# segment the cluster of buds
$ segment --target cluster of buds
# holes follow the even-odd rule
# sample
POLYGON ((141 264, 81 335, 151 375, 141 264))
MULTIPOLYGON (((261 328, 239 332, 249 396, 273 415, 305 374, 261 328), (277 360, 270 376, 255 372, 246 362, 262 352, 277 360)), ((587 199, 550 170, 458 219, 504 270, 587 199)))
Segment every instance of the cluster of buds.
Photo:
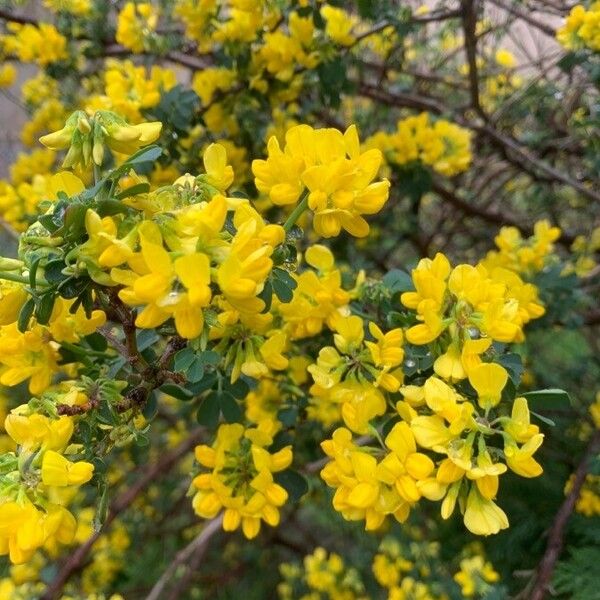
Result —
POLYGON ((101 110, 96 112, 91 118, 85 112, 80 110, 73 113, 67 120, 64 127, 60 130, 40 137, 40 142, 50 149, 56 151, 69 148, 62 167, 67 168, 79 166, 87 167, 92 163, 99 166, 103 163, 105 156, 105 145, 115 152, 123 154, 131 154, 141 147, 150 144, 158 138, 162 126, 161 122, 152 122, 130 125, 123 118, 112 112, 101 110))

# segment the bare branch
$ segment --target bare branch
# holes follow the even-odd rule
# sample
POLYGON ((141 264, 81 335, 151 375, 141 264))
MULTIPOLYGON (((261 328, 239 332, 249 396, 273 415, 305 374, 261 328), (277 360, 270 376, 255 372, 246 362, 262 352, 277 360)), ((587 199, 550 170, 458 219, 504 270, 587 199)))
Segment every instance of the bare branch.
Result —
POLYGON ((211 539, 220 529, 222 524, 223 516, 221 515, 207 522, 202 532, 185 547, 177 553, 174 559, 155 584, 148 595, 146 596, 146 600, 159 600, 166 587, 174 578, 179 567, 184 565, 195 555, 195 559, 204 555, 211 539))
POLYGON ((589 442, 585 452, 576 470, 571 490, 558 511, 556 515, 548 537, 547 548, 537 571, 537 577, 529 595, 529 600, 542 600, 546 597, 554 569, 562 551, 564 543, 564 535, 566 526, 574 508, 587 474, 591 458, 600 451, 600 430, 596 430, 589 442))

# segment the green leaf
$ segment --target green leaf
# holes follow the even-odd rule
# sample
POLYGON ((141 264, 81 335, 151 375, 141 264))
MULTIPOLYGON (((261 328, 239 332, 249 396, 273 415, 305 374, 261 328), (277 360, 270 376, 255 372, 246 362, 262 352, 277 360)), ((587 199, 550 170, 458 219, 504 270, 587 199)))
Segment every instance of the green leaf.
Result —
POLYGON ((193 361, 185 373, 188 381, 192 383, 197 383, 203 378, 204 374, 204 368, 199 359, 195 357, 193 361))
POLYGON ((370 19, 372 20, 375 16, 375 2, 372 0, 357 0, 358 10, 360 16, 365 19, 370 19))
POLYGON ((235 383, 231 384, 227 379, 223 383, 223 390, 231 394, 235 398, 241 399, 245 398, 249 391, 249 387, 247 383, 242 379, 238 379, 235 383))
POLYGON ((80 202, 76 202, 69 205, 66 210, 64 218, 64 231, 69 237, 77 239, 85 233, 85 217, 87 210, 87 206, 80 202))
POLYGON ((82 294, 91 281, 86 277, 81 277, 77 278, 71 277, 62 282, 57 288, 60 295, 66 299, 72 299, 77 297, 82 294))
POLYGON ((521 395, 526 398, 529 403, 535 404, 538 410, 562 408, 569 408, 571 405, 569 393, 561 389, 552 388, 525 393, 521 395))
POLYGON ((179 400, 185 401, 189 401, 193 398, 193 394, 188 390, 176 384, 172 383, 166 383, 161 385, 159 389, 163 392, 179 400))
POLYGON ((298 411, 296 407, 287 407, 279 410, 277 414, 277 418, 281 423, 287 427, 291 427, 296 423, 298 415, 298 411))
POLYGON ((265 306, 261 313, 265 314, 270 310, 272 302, 273 288, 271 283, 268 279, 264 285, 263 289, 257 297, 264 302, 265 306))
POLYGON ((308 492, 308 483, 304 476, 294 470, 289 469, 275 475, 276 482, 278 483, 288 491, 290 498, 293 502, 297 502, 302 496, 308 492))
POLYGON ((291 301, 293 297, 293 291, 297 286, 297 282, 286 270, 279 268, 275 268, 272 273, 271 282, 272 288, 275 293, 281 302, 287 303, 291 301))
POLYGON ((33 262, 30 268, 29 277, 30 287, 35 290, 36 286, 36 276, 39 265, 41 260, 41 256, 38 256, 33 262))
POLYGON ((23 305, 19 313, 18 322, 17 320, 18 329, 21 333, 26 331, 35 308, 35 302, 33 298, 29 298, 23 305))
POLYGON ((552 427, 556 426, 556 423, 552 420, 538 413, 531 410, 530 409, 530 413, 544 423, 552 427))
POLYGON ((144 406, 142 410, 142 414, 148 421, 153 419, 156 414, 158 410, 158 394, 154 390, 149 396, 147 401, 144 406))
POLYGON ((514 385, 518 388, 524 368, 522 363, 522 359, 520 355, 516 353, 501 354, 497 359, 497 362, 507 370, 510 378, 514 385))
POLYGON ((201 353, 197 357, 198 361, 204 366, 215 366, 219 364, 221 357, 217 352, 213 351, 206 351, 201 353))
POLYGON ((205 374, 205 376, 198 382, 188 384, 186 388, 196 395, 197 395, 207 390, 212 388, 217 382, 218 378, 217 373, 213 372, 214 373, 205 374))
POLYGON ((142 182, 129 187, 124 190, 115 196, 118 200, 122 200, 129 197, 140 194, 146 193, 150 191, 150 185, 146 182, 142 182))
POLYGON ((230 393, 223 392, 219 395, 220 409, 225 419, 229 423, 233 423, 240 422, 242 419, 243 413, 237 401, 230 393))
POLYGON ((146 329, 142 330, 138 330, 136 337, 138 350, 143 351, 155 344, 159 340, 159 336, 154 330, 150 329, 146 329))
POLYGON ((134 166, 149 162, 152 162, 162 155, 162 149, 158 146, 152 145, 139 150, 117 168, 112 171, 110 175, 111 180, 117 179, 130 170, 134 166))
POLYGON ((108 343, 106 339, 102 334, 96 332, 85 336, 85 340, 92 349, 96 351, 103 352, 107 349, 108 343))
POLYGON ((42 296, 36 310, 36 319, 40 325, 45 325, 48 323, 52 313, 55 304, 56 296, 54 292, 50 292, 42 296))
POLYGON ((187 347, 175 353, 174 362, 174 369, 177 371, 184 371, 189 368, 196 358, 195 351, 191 348, 187 347))
POLYGON ((219 419, 220 409, 219 399, 217 393, 211 393, 205 397, 197 411, 196 416, 198 423, 212 429, 216 427, 219 419))
POLYGON ((383 283, 393 294, 399 292, 414 291, 414 284, 410 275, 405 271, 398 269, 393 269, 386 274, 383 278, 383 283))
POLYGON ((108 216, 112 216, 118 214, 126 214, 129 212, 129 208, 126 205, 119 201, 114 199, 106 199, 97 202, 96 209, 97 214, 102 217, 108 216))
POLYGON ((44 276, 47 282, 51 284, 55 284, 61 282, 68 277, 62 271, 66 266, 65 262, 61 259, 50 260, 45 266, 44 269, 44 276))

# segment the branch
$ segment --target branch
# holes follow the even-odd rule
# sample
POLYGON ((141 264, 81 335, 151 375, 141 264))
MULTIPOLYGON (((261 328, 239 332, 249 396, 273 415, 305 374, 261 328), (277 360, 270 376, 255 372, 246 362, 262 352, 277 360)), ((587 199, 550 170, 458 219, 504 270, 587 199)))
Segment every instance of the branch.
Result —
POLYGON ((222 524, 223 514, 207 522, 202 532, 185 547, 177 553, 174 559, 155 584, 147 596, 145 600, 159 600, 163 591, 169 582, 173 580, 179 567, 186 564, 194 555, 196 560, 202 557, 206 551, 211 538, 220 530, 222 524))
POLYGON ((16 15, 4 9, 0 9, 0 19, 5 21, 24 25, 27 24, 37 25, 38 23, 36 19, 29 17, 21 15, 16 15))
POLYGON ((554 39, 556 35, 556 32, 554 28, 532 17, 530 13, 522 10, 516 4, 512 5, 506 3, 502 0, 491 0, 491 2, 500 8, 515 16, 531 25, 540 31, 554 39))
MULTIPOLYGON (((432 185, 432 190, 445 201, 468 215, 480 218, 487 222, 502 226, 512 226, 517 228, 522 232, 529 236, 533 234, 534 230, 533 226, 525 223, 520 219, 508 215, 504 213, 492 211, 473 204, 462 198, 439 183, 434 181, 432 185)), ((570 245, 575 240, 574 235, 562 232, 560 242, 570 245)))
POLYGON ((462 6, 461 16, 464 35, 464 44, 468 67, 469 82, 472 108, 479 114, 483 116, 483 111, 480 103, 479 90, 479 80, 477 64, 477 39, 476 34, 477 18, 475 0, 462 0, 461 4, 462 6))
POLYGON ((201 440, 202 428, 193 429, 187 439, 169 453, 165 454, 161 460, 147 468, 142 476, 126 491, 112 503, 106 520, 98 531, 94 532, 88 539, 71 554, 57 575, 40 598, 40 600, 54 600, 60 597, 62 590, 72 575, 84 566, 87 556, 94 544, 109 527, 119 514, 125 511, 134 501, 140 493, 161 475, 170 471, 170 467, 190 451, 201 440))
POLYGON ((572 513, 586 477, 590 460, 600 449, 600 430, 596 430, 589 443, 576 471, 571 490, 558 511, 549 534, 547 548, 537 570, 537 577, 529 596, 529 600, 543 600, 546 596, 551 580, 554 568, 563 548, 565 528, 572 513))
MULTIPOLYGON (((479 133, 488 139, 502 154, 507 161, 536 180, 553 181, 569 186, 593 201, 600 202, 600 193, 563 173, 537 157, 513 138, 495 129, 491 124, 471 121, 455 111, 451 116, 460 125, 479 133)), ((392 93, 361 82, 358 87, 359 94, 392 106, 405 107, 420 110, 428 110, 440 115, 449 112, 439 100, 430 97, 400 92, 392 93)))
POLYGON ((505 156, 511 163, 525 171, 534 177, 539 179, 539 175, 535 173, 536 170, 544 174, 546 179, 555 181, 571 187, 578 191, 579 193, 596 202, 600 202, 600 193, 592 189, 587 187, 582 183, 561 172, 537 157, 511 137, 501 133, 492 126, 488 124, 481 125, 471 124, 467 124, 467 126, 483 134, 498 148, 502 149, 505 156), (533 170, 527 167, 525 163, 531 164, 533 170), (516 155, 516 157, 510 157, 509 151, 516 155))

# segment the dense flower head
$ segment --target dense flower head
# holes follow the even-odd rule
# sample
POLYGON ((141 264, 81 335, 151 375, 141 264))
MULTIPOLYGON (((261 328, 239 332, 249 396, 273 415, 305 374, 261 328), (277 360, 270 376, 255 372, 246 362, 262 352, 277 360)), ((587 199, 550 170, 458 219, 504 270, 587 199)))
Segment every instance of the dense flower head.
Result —
POLYGON ((398 121, 396 131, 392 133, 378 132, 366 140, 364 144, 366 148, 376 148, 380 150, 388 163, 401 166, 415 162, 419 162, 446 176, 453 176, 467 169, 471 163, 472 157, 470 147, 471 133, 455 124, 443 119, 435 120, 432 124, 428 113, 424 112, 417 116, 406 118, 398 121))
POLYGON ((581 4, 573 6, 563 26, 558 30, 556 35, 559 42, 568 49, 577 49, 586 47, 593 51, 600 51, 600 2, 592 2, 588 9, 581 4))
POLYGON ((213 446, 198 446, 195 452, 196 460, 209 471, 197 475, 193 481, 193 485, 197 490, 193 500, 193 508, 200 517, 211 518, 223 510, 223 528, 227 531, 234 531, 241 526, 244 534, 249 539, 253 538, 260 532, 261 520, 271 526, 277 526, 280 519, 279 510, 286 502, 288 495, 284 488, 274 481, 273 474, 285 469, 292 463, 292 448, 288 446, 274 453, 270 453, 267 449, 271 442, 271 437, 259 428, 246 429, 240 424, 220 425, 213 446))
POLYGON ((146 38, 153 32, 157 25, 158 19, 158 14, 152 3, 126 2, 119 14, 118 19, 116 36, 116 40, 127 48, 131 49, 134 53, 141 53, 146 47, 147 43, 146 38))
POLYGON ((8 29, 10 33, 2 38, 4 50, 9 54, 15 54, 22 62, 32 62, 44 66, 67 58, 67 39, 59 33, 55 26, 47 23, 42 23, 38 25, 10 23, 8 29))
POLYGON ((0 353, 0 600, 57 597, 67 600, 123 600, 125 596, 203 597, 278 596, 285 600, 440 600, 518 595, 540 587, 569 598, 569 580, 594 554, 570 545, 593 537, 600 495, 595 461, 575 466, 586 445, 595 452, 600 416, 595 355, 600 238, 597 214, 597 97, 600 3, 593 0, 566 9, 562 26, 526 9, 495 11, 405 3, 323 0, 122 0, 43 0, 37 9, 18 1, 0 12, 0 92, 10 103, 0 194, 0 353), (574 512, 552 581, 543 583, 534 563, 564 495, 574 512), (513 48, 504 42, 524 25, 556 38, 562 47, 513 48), (573 389, 572 398, 557 388, 564 381, 573 389))
POLYGON ((303 193, 307 194, 308 206, 314 213, 313 227, 318 234, 324 237, 338 236, 342 228, 358 238, 368 235, 369 227, 362 215, 378 213, 388 198, 389 184, 388 180, 374 181, 382 160, 381 151, 371 150, 361 153, 356 128, 352 125, 344 134, 334 129, 314 129, 306 125, 299 125, 286 132, 285 147, 281 148, 276 138, 272 137, 268 143, 268 159, 253 161, 252 167, 257 188, 268 196, 275 205, 294 205, 303 193))
POLYGON ((74 429, 71 417, 63 416, 55 420, 29 411, 24 404, 7 415, 5 422, 6 431, 17 445, 17 451, 4 455, 4 468, 1 476, 0 490, 0 554, 8 554, 12 563, 23 563, 30 559, 38 548, 54 543, 68 544, 73 540, 76 528, 75 518, 64 505, 67 497, 63 500, 52 490, 66 488, 75 489, 90 480, 95 466, 85 461, 72 461, 64 456, 74 429))

